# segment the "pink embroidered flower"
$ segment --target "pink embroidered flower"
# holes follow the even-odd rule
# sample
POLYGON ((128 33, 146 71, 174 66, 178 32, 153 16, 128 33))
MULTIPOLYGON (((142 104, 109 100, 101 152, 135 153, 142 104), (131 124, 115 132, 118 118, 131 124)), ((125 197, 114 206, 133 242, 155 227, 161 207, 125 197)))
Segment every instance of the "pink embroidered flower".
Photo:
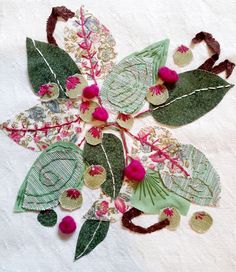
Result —
POLYGON ((152 95, 159 95, 166 90, 166 87, 163 85, 159 85, 161 84, 153 86, 152 86, 148 89, 151 91, 152 95))
POLYGON ((79 198, 81 194, 79 190, 75 189, 69 189, 65 192, 67 193, 67 197, 70 197, 71 199, 75 199, 79 198))
POLYGON ((64 131, 61 131, 60 135, 63 139, 64 138, 68 136, 69 136, 69 132, 65 130, 63 130, 64 131))
POLYGON ((103 173, 103 168, 101 166, 97 165, 93 165, 90 170, 89 173, 91 176, 99 175, 103 173))
POLYGON ((165 208, 163 211, 166 216, 173 216, 174 212, 172 208, 165 208))
POLYGON ((97 208, 98 210, 97 209, 96 214, 99 218, 100 217, 104 215, 108 212, 109 207, 109 203, 106 201, 102 201, 97 208))
POLYGON ((130 164, 125 168, 125 175, 129 180, 134 181, 140 182, 144 179, 146 172, 142 164, 137 160, 132 160, 130 164))
POLYGON ((34 139, 34 140, 37 144, 41 139, 41 137, 39 136, 35 136, 34 139))
POLYGON ((118 117, 116 118, 122 120, 123 121, 127 121, 131 119, 132 118, 131 115, 123 114, 124 113, 119 113, 118 117))
POLYGON ((80 105, 80 110, 82 113, 86 113, 84 112, 87 111, 89 109, 90 103, 89 101, 84 101, 86 102, 82 102, 80 105))
POLYGON ((80 79, 78 77, 74 76, 69 76, 68 78, 67 76, 66 82, 66 86, 67 90, 70 90, 76 88, 77 85, 81 83, 80 79))
POLYGON ((93 118, 97 120, 103 121, 107 121, 108 117, 109 117, 108 113, 104 107, 100 106, 99 106, 95 108, 95 110, 92 115, 93 115, 93 118))
POLYGON ((68 110, 69 109, 73 108, 73 102, 72 101, 68 99, 66 102, 66 106, 68 110))
POLYGON ((78 128, 75 128, 76 133, 81 133, 82 129, 80 127, 76 127, 78 128))
POLYGON ((76 228, 76 224, 74 220, 71 216, 65 216, 62 220, 59 225, 59 229, 62 233, 66 234, 70 234, 74 232, 76 228))
POLYGON ((115 208, 121 213, 125 213, 127 209, 127 208, 124 201, 121 197, 117 197, 114 202, 115 208))
POLYGON ((94 127, 90 128, 88 132, 95 138, 100 138, 102 135, 102 130, 98 127, 94 127))
POLYGON ((14 140, 14 141, 18 143, 23 136, 24 135, 19 134, 21 133, 17 131, 14 132, 13 130, 9 136, 10 138, 14 140))
POLYGON ((158 71, 158 75, 164 82, 171 83, 171 84, 175 83, 179 80, 179 76, 178 75, 175 71, 168 68, 168 67, 162 66, 164 67, 160 67, 158 71))
POLYGON ((89 99, 93 99, 93 98, 98 96, 99 92, 99 89, 97 85, 96 84, 92 84, 94 85, 87 86, 83 89, 83 93, 82 94, 84 98, 89 99))
POLYGON ((189 48, 183 45, 182 45, 178 47, 177 50, 178 52, 182 53, 186 53, 189 49, 189 48))
POLYGON ((45 85, 41 85, 39 88, 38 94, 39 96, 43 96, 47 94, 50 95, 52 94, 52 91, 49 90, 55 86, 48 84, 43 84, 45 85))
POLYGON ((162 155, 158 150, 157 152, 149 156, 150 159, 154 162, 160 163, 164 163, 164 162, 166 159, 166 157, 162 155))

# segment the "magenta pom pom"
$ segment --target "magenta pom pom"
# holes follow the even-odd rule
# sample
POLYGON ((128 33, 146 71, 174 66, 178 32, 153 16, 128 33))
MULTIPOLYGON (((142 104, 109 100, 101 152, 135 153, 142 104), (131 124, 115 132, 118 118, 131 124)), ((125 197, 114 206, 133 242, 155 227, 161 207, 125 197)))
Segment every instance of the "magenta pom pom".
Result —
POLYGON ((87 99, 93 99, 93 98, 98 96, 99 92, 99 88, 96 84, 92 84, 94 85, 86 86, 83 90, 83 97, 87 99))
POLYGON ((146 172, 142 164, 137 160, 132 160, 130 164, 125 168, 125 175, 129 180, 134 181, 140 182, 141 181, 144 179, 146 172))
POLYGON ((177 82, 179 79, 179 77, 177 73, 175 72, 177 71, 172 70, 167 67, 163 66, 164 67, 160 67, 158 71, 158 75, 164 82, 172 84, 177 82))
POLYGON ((59 225, 59 229, 62 233, 66 234, 70 234, 74 232, 76 228, 76 224, 74 220, 71 216, 65 216, 62 220, 60 224, 59 225))
POLYGON ((98 107, 96 107, 95 110, 92 115, 93 115, 93 118, 100 121, 107 121, 108 117, 109 117, 108 113, 104 107, 100 106, 98 107))

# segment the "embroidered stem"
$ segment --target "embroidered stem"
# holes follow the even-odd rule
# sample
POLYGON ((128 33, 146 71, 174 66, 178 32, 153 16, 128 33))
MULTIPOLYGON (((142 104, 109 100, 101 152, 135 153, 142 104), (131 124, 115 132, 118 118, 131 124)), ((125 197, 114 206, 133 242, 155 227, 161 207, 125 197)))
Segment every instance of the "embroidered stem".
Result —
POLYGON ((182 171, 187 177, 190 176, 188 172, 173 158, 171 158, 171 157, 168 153, 156 146, 155 146, 151 143, 150 143, 146 140, 142 138, 141 140, 139 137, 138 137, 134 135, 128 131, 126 129, 126 133, 143 144, 145 144, 149 145, 152 149, 153 150, 155 150, 159 152, 159 154, 163 156, 168 160, 174 165, 182 171))
POLYGON ((178 97, 171 101, 165 104, 158 106, 152 109, 154 110, 151 111, 154 111, 160 108, 162 108, 168 106, 173 103, 177 101, 177 100, 181 100, 181 99, 192 95, 198 92, 204 91, 215 90, 221 89, 223 88, 227 88, 233 86, 230 84, 226 85, 223 85, 215 87, 211 87, 203 88, 195 90, 188 94, 186 94, 180 97, 178 97))

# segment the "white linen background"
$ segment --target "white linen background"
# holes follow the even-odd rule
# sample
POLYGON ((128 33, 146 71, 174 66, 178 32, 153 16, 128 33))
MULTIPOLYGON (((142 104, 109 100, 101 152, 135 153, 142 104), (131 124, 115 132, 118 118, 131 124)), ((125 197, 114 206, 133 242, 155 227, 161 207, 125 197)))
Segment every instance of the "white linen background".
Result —
MULTIPOLYGON (((54 271, 121 272, 135 271, 140 272, 168 271, 199 272, 236 271, 236 182, 235 173, 236 159, 236 90, 234 86, 217 107, 200 119, 188 125, 170 130, 182 143, 191 143, 204 152, 221 176, 222 190, 220 208, 208 208, 192 205, 188 215, 182 218, 180 227, 174 232, 164 230, 148 235, 138 235, 121 228, 120 222, 111 225, 107 238, 90 254, 75 262, 73 260, 78 233, 83 221, 82 216, 96 198, 97 192, 84 191, 84 203, 82 209, 72 213, 78 224, 76 232, 69 239, 63 239, 58 235, 57 226, 51 229, 42 227, 37 221, 35 213, 13 214, 13 207, 18 190, 30 167, 39 154, 27 150, 16 144, 1 132, 0 141, 0 272, 54 271), (206 210, 213 216, 214 223, 211 229, 203 235, 193 232, 189 226, 188 221, 193 212, 198 210, 206 210)), ((0 0, 1 6, 0 11, 1 39, 0 50, 1 55, 0 64, 0 123, 12 117, 19 112, 34 106, 39 101, 32 92, 27 73, 25 41, 27 36, 37 40, 46 41, 45 24, 52 7, 63 5, 75 11, 82 3, 88 9, 108 27, 116 40, 119 60, 131 53, 142 49, 152 43, 165 38, 171 39, 167 65, 179 72, 184 71, 173 64, 172 55, 174 48, 182 43, 188 45, 192 37, 201 30, 212 33, 220 43, 222 51, 221 60, 228 58, 236 63, 236 0, 199 0, 195 1, 181 0, 133 0, 105 1, 85 0, 81 1, 69 0, 0 0)), ((194 61, 186 69, 197 68, 209 55, 203 42, 194 48, 194 61)), ((147 226, 157 221, 157 215, 141 217, 135 221, 147 226)), ((157 123, 151 117, 136 122, 134 131, 144 126, 157 123)), ((59 22, 56 31, 56 37, 62 47, 64 22, 59 22)), ((234 71, 228 82, 236 84, 236 71, 234 71)), ((59 220, 67 213, 57 208, 59 220)))

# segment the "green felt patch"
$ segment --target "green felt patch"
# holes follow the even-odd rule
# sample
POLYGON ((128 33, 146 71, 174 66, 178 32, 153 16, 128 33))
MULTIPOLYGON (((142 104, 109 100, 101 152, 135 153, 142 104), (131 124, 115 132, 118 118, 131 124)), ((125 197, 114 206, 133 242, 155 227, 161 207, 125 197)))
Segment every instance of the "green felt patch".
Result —
POLYGON ((105 81, 100 92, 101 98, 105 104, 110 104, 111 107, 116 110, 123 113, 129 114, 133 113, 141 108, 144 102, 147 88, 154 84, 156 80, 157 71, 159 67, 165 65, 169 44, 169 40, 164 40, 149 46, 142 51, 131 54, 116 65, 105 81))
POLYGON ((27 37, 26 44, 27 49, 28 71, 29 77, 35 93, 39 92, 39 87, 44 84, 51 83, 56 83, 59 87, 60 93, 59 97, 66 98, 66 87, 65 89, 66 78, 77 73, 80 73, 77 66, 70 56, 63 50, 56 46, 46 43, 33 40, 27 37))
POLYGON ((84 168, 82 152, 77 146, 71 143, 60 142, 52 145, 41 154, 35 162, 28 173, 21 187, 16 200, 15 209, 16 212, 21 212, 25 210, 46 210, 58 205, 59 197, 62 192, 67 188, 81 188, 82 184, 81 179, 83 174, 84 168))
POLYGON ((190 202, 181 197, 169 191, 164 185, 161 178, 159 173, 155 171, 148 169, 145 177, 144 181, 139 183, 137 187, 134 190, 132 194, 131 201, 132 206, 146 213, 159 213, 163 208, 168 207, 174 207, 178 209, 182 215, 186 215, 189 209, 190 202))
POLYGON ((76 247, 75 256, 75 261, 91 252, 95 247, 104 240, 107 234, 109 228, 110 222, 106 221, 90 220, 86 220, 81 229, 79 235, 76 247))
POLYGON ((47 227, 51 227, 55 225, 57 222, 57 213, 53 210, 44 210, 46 211, 42 211, 38 214, 37 219, 40 224, 47 227))
POLYGON ((160 172, 164 185, 170 190, 175 193, 196 204, 204 206, 216 206, 219 200, 219 196, 221 191, 220 184, 220 180, 219 176, 205 155, 193 146, 191 145, 181 145, 180 149, 179 154, 175 154, 183 161, 185 169, 191 176, 187 177, 181 173, 177 173, 173 174, 165 170, 160 172))
POLYGON ((150 109, 153 116, 157 121, 167 125, 178 126, 184 125, 189 123, 197 119, 215 107, 221 100, 227 92, 227 91, 234 86, 228 83, 220 77, 216 75, 206 71, 200 70, 193 70, 179 74, 179 80, 176 85, 169 93, 169 98, 164 105, 156 106, 150 105, 150 109))
POLYGON ((104 133, 102 143, 95 146, 89 145, 91 144, 86 143, 84 147, 84 152, 83 154, 85 162, 89 165, 98 165, 98 164, 102 166, 106 169, 107 177, 106 181, 101 185, 103 192, 115 199, 118 195, 122 185, 124 175, 123 174, 124 169, 125 165, 124 155, 122 143, 119 138, 112 134, 104 133))

